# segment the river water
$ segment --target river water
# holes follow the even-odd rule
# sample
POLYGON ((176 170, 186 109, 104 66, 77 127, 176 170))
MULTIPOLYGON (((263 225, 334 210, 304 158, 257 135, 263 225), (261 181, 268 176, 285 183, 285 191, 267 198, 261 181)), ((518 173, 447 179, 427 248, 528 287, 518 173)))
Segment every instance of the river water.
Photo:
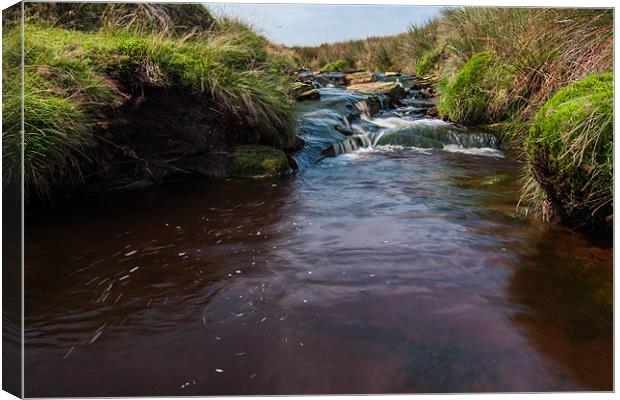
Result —
POLYGON ((26 220, 26 316, 25 383, 27 396, 85 396, 447 392, 612 390, 612 250, 594 245, 572 231, 516 217, 520 164, 490 137, 434 120, 421 121, 415 104, 368 118, 349 118, 360 95, 326 87, 321 101, 307 102, 300 118, 300 135, 306 139, 306 149, 296 156, 302 170, 288 178, 260 180, 193 181, 103 196, 26 220), (342 127, 369 138, 371 146, 318 161, 320 150, 343 138, 342 127))

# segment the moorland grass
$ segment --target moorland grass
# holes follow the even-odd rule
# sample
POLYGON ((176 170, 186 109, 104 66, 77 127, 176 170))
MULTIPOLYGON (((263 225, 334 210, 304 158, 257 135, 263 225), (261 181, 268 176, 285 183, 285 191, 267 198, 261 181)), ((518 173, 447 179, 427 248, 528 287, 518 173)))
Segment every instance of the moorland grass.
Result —
MULTIPOLYGON (((142 23, 136 28, 123 29, 105 24, 99 30, 52 27, 47 21, 33 15, 25 26, 24 88, 25 92, 25 183, 29 194, 44 198, 61 185, 81 183, 80 163, 88 160, 92 148, 97 145, 97 138, 92 134, 96 111, 104 107, 118 107, 129 97, 120 86, 138 88, 144 85, 166 88, 177 87, 216 102, 228 113, 230 124, 242 126, 262 143, 281 148, 289 147, 294 141, 293 105, 289 93, 292 78, 280 69, 291 64, 290 55, 276 56, 274 50, 265 39, 257 35, 247 26, 235 20, 221 20, 210 30, 198 33, 192 28, 190 34, 180 35, 177 28, 164 31, 150 31, 152 24, 142 23)), ((19 132, 15 130, 20 118, 13 103, 18 97, 7 95, 19 88, 20 74, 5 74, 3 96, 5 100, 3 108, 4 184, 17 185, 19 176, 19 132)), ((13 27, 3 35, 3 59, 7 66, 19 52, 15 50, 20 46, 19 27, 13 27)))

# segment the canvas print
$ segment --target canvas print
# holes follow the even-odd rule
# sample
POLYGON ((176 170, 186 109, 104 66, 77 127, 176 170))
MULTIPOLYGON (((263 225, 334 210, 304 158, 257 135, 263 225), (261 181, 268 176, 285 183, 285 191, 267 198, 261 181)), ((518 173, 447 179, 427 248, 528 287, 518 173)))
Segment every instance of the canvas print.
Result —
POLYGON ((2 11, 3 389, 19 397, 86 397, 613 391, 613 45, 613 9, 386 5, 24 2, 2 11))

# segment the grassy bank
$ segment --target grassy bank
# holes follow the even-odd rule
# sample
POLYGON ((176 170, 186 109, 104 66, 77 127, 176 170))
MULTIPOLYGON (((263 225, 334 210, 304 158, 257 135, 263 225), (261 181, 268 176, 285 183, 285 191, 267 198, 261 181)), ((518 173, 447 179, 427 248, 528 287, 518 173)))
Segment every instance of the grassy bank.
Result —
POLYGON ((441 16, 422 26, 414 27, 399 35, 307 48, 296 49, 302 64, 311 69, 319 69, 338 60, 342 69, 396 70, 413 73, 436 81, 438 112, 453 121, 467 125, 493 124, 525 161, 522 205, 525 211, 535 210, 547 220, 558 220, 572 226, 589 230, 605 224, 601 221, 612 212, 612 143, 611 126, 613 119, 613 79, 611 75, 596 76, 613 70, 613 10, 504 8, 459 8, 444 10, 441 16), (559 173, 567 183, 560 184, 550 176, 559 173), (594 83, 595 91, 582 89, 594 83), (583 174, 590 174, 586 183, 583 174))
MULTIPOLYGON (((201 5, 95 4, 31 4, 26 4, 25 45, 25 181, 28 194, 40 197, 51 196, 60 186, 79 186, 83 180, 82 170, 103 140, 95 134, 103 110, 118 109, 131 99, 139 101, 144 88, 176 89, 215 104, 225 123, 246 133, 234 139, 241 144, 260 143, 282 149, 291 146, 294 140, 293 107, 289 94, 292 66, 291 57, 238 21, 223 19, 215 21, 201 5)), ((18 91, 20 74, 4 74, 3 104, 4 184, 14 185, 18 183, 19 121, 19 96, 8 96, 18 91)), ((4 26, 3 41, 3 66, 19 65, 20 29, 18 24, 4 26)))

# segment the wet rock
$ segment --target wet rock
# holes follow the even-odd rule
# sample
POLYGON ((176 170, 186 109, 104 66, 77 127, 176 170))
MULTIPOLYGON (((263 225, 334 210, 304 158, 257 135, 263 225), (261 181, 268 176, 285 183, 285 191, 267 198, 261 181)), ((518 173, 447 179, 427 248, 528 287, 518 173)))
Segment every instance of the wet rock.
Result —
POLYGON ((346 86, 353 85, 367 83, 375 81, 375 77, 372 72, 365 71, 361 71, 363 72, 358 72, 346 74, 344 78, 346 86))
POLYGON ((433 97, 433 92, 431 87, 426 87, 428 88, 421 88, 419 92, 422 97, 429 98, 433 97))
POLYGON ((433 106, 426 111, 426 115, 430 116, 431 117, 437 117, 438 115, 437 107, 435 106, 433 106))
POLYGON ((284 152, 270 147, 258 145, 237 146, 234 151, 233 156, 230 175, 236 177, 272 177, 284 175, 290 173, 291 169, 288 158, 284 152))
POLYGON ((315 100, 320 98, 320 93, 318 89, 310 89, 308 90, 303 92, 296 96, 296 100, 298 101, 311 100, 315 100))
POLYGON ((351 85, 346 88, 353 91, 365 93, 368 92, 380 93, 385 95, 393 102, 397 101, 406 96, 406 92, 402 85, 398 82, 371 82, 365 83, 351 85))
POLYGON ((335 130, 346 136, 350 136, 354 133, 353 132, 350 126, 342 125, 335 125, 333 126, 335 130))
POLYGON ((327 73, 316 74, 315 77, 316 79, 322 86, 327 87, 331 85, 334 86, 345 86, 346 84, 345 78, 345 74, 341 72, 329 72, 327 73))
POLYGON ((329 147, 323 150, 320 154, 321 157, 333 157, 342 154, 348 153, 356 150, 362 148, 369 147, 371 144, 370 140, 366 135, 357 134, 348 137, 339 142, 335 143, 329 147))
POLYGON ((299 82, 295 82, 292 87, 294 96, 297 101, 311 100, 320 99, 320 92, 310 83, 299 82))

